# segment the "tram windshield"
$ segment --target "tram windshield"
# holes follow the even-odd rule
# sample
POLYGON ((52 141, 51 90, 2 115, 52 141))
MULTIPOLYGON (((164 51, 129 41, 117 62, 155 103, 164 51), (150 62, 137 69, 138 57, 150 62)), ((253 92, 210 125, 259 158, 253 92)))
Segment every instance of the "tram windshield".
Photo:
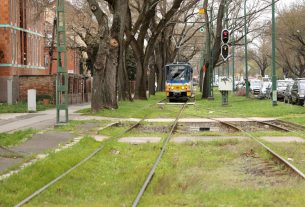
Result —
POLYGON ((190 77, 190 73, 189 66, 185 65, 170 65, 166 67, 167 71, 166 71, 167 73, 166 74, 167 80, 177 80, 179 81, 184 80, 189 81, 190 77))

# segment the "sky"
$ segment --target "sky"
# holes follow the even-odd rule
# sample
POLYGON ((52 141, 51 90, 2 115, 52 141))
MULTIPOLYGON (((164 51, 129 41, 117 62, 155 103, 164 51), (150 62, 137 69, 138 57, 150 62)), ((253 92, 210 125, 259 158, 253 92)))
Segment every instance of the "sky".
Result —
POLYGON ((288 6, 292 3, 297 2, 297 0, 280 0, 278 3, 280 7, 284 6, 288 6))

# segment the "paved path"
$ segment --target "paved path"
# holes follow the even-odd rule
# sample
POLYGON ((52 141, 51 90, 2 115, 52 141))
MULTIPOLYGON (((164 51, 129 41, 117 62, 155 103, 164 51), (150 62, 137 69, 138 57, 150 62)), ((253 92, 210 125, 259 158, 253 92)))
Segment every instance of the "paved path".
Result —
MULTIPOLYGON (((35 113, 30 113, 24 114, 26 113, 17 114, 19 113, 13 114, 0 114, 0 133, 16 131, 28 128, 39 129, 43 129, 49 127, 54 126, 56 121, 56 109, 51 109, 49 110, 43 111, 35 113)), ((69 106, 69 114, 70 118, 74 118, 75 117, 80 115, 75 112, 81 109, 88 108, 91 106, 88 104, 83 104, 81 105, 73 105, 69 106)))

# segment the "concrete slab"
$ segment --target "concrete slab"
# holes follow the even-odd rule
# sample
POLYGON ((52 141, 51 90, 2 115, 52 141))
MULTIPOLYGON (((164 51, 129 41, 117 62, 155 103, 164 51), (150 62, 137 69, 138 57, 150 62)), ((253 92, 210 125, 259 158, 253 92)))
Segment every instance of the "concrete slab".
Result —
POLYGON ((285 136, 281 137, 271 136, 273 137, 267 136, 269 137, 261 137, 261 139, 262 139, 269 142, 298 142, 302 143, 305 142, 305 139, 298 137, 289 137, 285 136))
POLYGON ((161 138, 162 137, 122 137, 124 138, 120 138, 118 141, 123 143, 138 144, 152 143, 156 143, 160 142, 161 138))
POLYGON ((232 136, 193 136, 191 137, 182 136, 178 137, 175 137, 171 139, 171 142, 177 143, 194 142, 202 142, 215 141, 220 140, 237 139, 241 139, 241 140, 245 139, 249 139, 248 137, 232 136))
POLYGON ((154 123, 161 122, 168 123, 169 122, 173 122, 176 120, 172 118, 156 118, 154 119, 145 119, 145 122, 150 122, 154 123))
POLYGON ((109 138, 108 136, 98 135, 92 137, 96 140, 96 141, 101 142, 109 138))
POLYGON ((10 149, 14 151, 19 152, 26 154, 37 153, 41 153, 47 150, 58 147, 58 145, 67 143, 67 142, 73 138, 73 135, 69 133, 65 132, 62 132, 50 131, 43 134, 36 134, 30 139, 18 146, 10 148, 10 149))
POLYGON ((255 121, 260 121, 264 122, 269 121, 273 121, 277 119, 275 118, 261 117, 249 117, 248 119, 255 121))
POLYGON ((216 120, 226 122, 246 122, 250 120, 247 118, 213 118, 216 120))
POLYGON ((182 118, 177 122, 182 123, 209 123, 213 122, 211 123, 216 123, 217 121, 206 118, 182 118))

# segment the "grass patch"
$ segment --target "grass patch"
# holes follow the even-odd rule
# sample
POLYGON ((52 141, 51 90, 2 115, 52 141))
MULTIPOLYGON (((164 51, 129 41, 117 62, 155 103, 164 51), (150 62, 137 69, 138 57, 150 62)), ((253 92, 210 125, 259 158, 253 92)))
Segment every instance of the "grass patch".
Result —
MULTIPOLYGON (((12 105, 4 104, 0 104, 0 113, 26 113, 28 112, 27 103, 25 102, 19 102, 17 103, 12 105)), ((40 103, 37 103, 36 108, 37 111, 43 111, 52 108, 53 108, 56 106, 51 104, 47 106, 40 103)))
POLYGON ((6 180, 0 181, 0 206, 12 206, 16 204, 29 195, 53 179, 57 176, 65 171, 78 162, 86 156, 90 154, 99 144, 94 141, 90 138, 84 138, 79 144, 75 145, 72 149, 68 149, 58 153, 52 153, 45 159, 40 161, 34 165, 26 168, 21 172, 17 174, 12 176, 6 180))
MULTIPOLYGON (((182 117, 206 117, 210 118, 221 117, 279 117, 285 120, 288 119, 301 124, 305 124, 305 120, 304 116, 305 112, 305 107, 302 107, 295 105, 286 104, 282 102, 278 102, 278 106, 274 107, 272 105, 271 100, 259 100, 253 97, 251 98, 236 96, 232 93, 229 93, 229 105, 225 107, 221 105, 221 95, 218 90, 214 89, 214 100, 201 100, 201 95, 197 92, 195 105, 188 105, 182 115, 182 117)), ((155 96, 151 96, 148 101, 136 100, 132 102, 126 101, 120 102, 118 110, 109 110, 105 109, 95 114, 91 114, 89 109, 82 110, 81 112, 88 115, 92 115, 110 117, 121 117, 128 118, 132 117, 137 118, 142 118, 146 116, 149 118, 171 118, 175 117, 181 106, 177 105, 156 105, 157 102, 165 98, 165 94, 162 92, 158 92, 155 96)))
POLYGON ((0 146, 12 146, 24 141, 29 138, 32 137, 33 134, 37 132, 36 131, 32 129, 28 129, 26 130, 19 131, 12 133, 0 133, 0 146))
POLYGON ((158 167, 153 180, 151 184, 144 195, 140 206, 230 206, 234 207, 245 206, 268 206, 272 207, 281 206, 302 206, 304 201, 304 182, 298 179, 288 176, 284 176, 279 179, 276 176, 272 177, 249 174, 245 169, 254 164, 250 162, 251 157, 242 156, 252 149, 260 156, 262 161, 270 162, 270 156, 258 146, 254 146, 246 141, 238 141, 221 141, 205 143, 172 145, 169 148, 166 155, 158 167))
POLYGON ((303 116, 305 113, 305 107, 301 107, 299 106, 286 104, 282 102, 278 102, 278 106, 274 107, 272 106, 272 102, 269 100, 259 100, 255 98, 248 98, 244 97, 236 96, 232 93, 229 93, 229 106, 221 106, 221 95, 218 91, 214 91, 215 100, 204 100, 200 99, 200 95, 196 95, 196 105, 192 106, 188 106, 183 114, 183 117, 246 117, 285 117, 293 115, 298 116, 303 116))
MULTIPOLYGON (((170 144, 163 159, 157 169, 152 182, 141 201, 139 206, 245 206, 278 206, 283 203, 287 206, 302 206, 305 200, 304 195, 304 183, 296 178, 289 177, 281 177, 282 181, 276 177, 256 176, 247 173, 243 168, 249 166, 248 157, 242 156, 245 152, 253 150, 268 162, 270 158, 260 147, 251 145, 251 141, 227 140, 210 142, 177 144, 170 144)), ((30 202, 27 206, 130 206, 133 200, 138 192, 160 149, 161 143, 155 144, 131 145, 110 140, 105 143, 104 149, 91 160, 72 173, 30 202)), ((65 170, 94 150, 99 144, 88 137, 72 148, 50 156, 46 159, 26 169, 19 174, 1 182, 0 193, 0 203, 4 206, 12 206, 65 170)))
MULTIPOLYGON (((52 206, 56 205, 63 206, 98 206, 102 205, 113 206, 120 206, 124 204, 130 204, 140 186, 141 182, 145 177, 157 153, 160 146, 159 144, 133 145, 118 143, 115 141, 107 141, 102 151, 91 160, 72 173, 49 189, 30 202, 27 206, 39 206, 43 205, 52 206)), ((84 157, 95 148, 99 144, 87 138, 78 145, 66 151, 51 155, 46 159, 26 169, 21 173, 6 180, 1 183, 0 192, 0 203, 4 206, 12 206, 38 188, 42 186, 84 157), (18 185, 21 181, 22 185, 18 185)))
POLYGON ((304 173, 305 173, 305 143, 298 143, 294 142, 286 143, 274 143, 263 141, 264 143, 276 152, 282 156, 286 160, 294 165, 304 173), (289 157, 289 161, 288 159, 289 157))
POLYGON ((91 113, 90 109, 85 109, 78 111, 87 115, 92 115, 110 117, 120 117, 129 118, 133 117, 138 118, 142 118, 146 116, 148 114, 155 112, 156 108, 156 103, 163 99, 165 97, 162 97, 163 93, 159 93, 155 96, 150 96, 152 97, 148 100, 136 100, 132 102, 128 101, 123 101, 119 103, 119 109, 115 110, 113 110, 103 109, 96 113, 91 113))

